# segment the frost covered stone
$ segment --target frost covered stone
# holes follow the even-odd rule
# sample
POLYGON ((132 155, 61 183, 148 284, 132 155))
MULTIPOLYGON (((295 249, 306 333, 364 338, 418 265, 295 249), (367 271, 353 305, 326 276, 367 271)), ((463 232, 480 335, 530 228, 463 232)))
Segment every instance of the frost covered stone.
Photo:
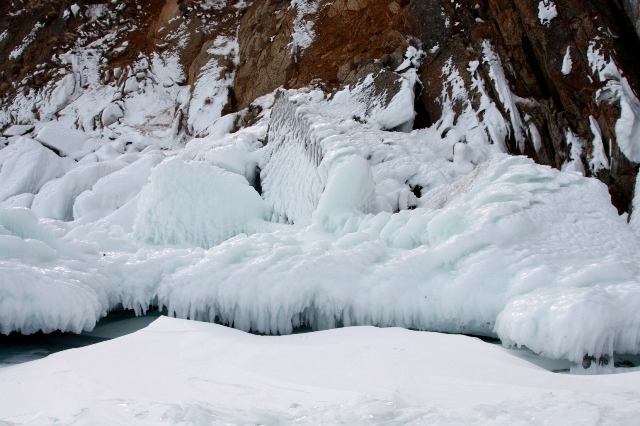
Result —
POLYGON ((32 131, 35 127, 32 125, 13 125, 3 132, 3 136, 7 137, 16 136, 21 136, 32 131))
POLYGON ((101 115, 101 119, 103 126, 107 127, 116 122, 124 116, 124 113, 120 105, 114 103, 110 105, 103 110, 101 115))
MULTIPOLYGON (((414 86, 417 80, 415 69, 410 69, 402 75, 389 70, 378 63, 371 63, 360 70, 356 77, 356 82, 350 87, 336 94, 335 103, 347 103, 351 104, 352 115, 356 116, 358 119, 374 123, 382 129, 389 130, 401 127, 406 130, 411 130, 415 114, 413 107, 414 101, 414 86)), ((407 66, 411 65, 411 58, 407 66)))
POLYGON ((90 137, 82 131, 52 126, 44 126, 38 133, 35 138, 38 141, 44 145, 53 149, 60 153, 61 156, 67 156, 77 151, 82 149, 85 143, 90 137))

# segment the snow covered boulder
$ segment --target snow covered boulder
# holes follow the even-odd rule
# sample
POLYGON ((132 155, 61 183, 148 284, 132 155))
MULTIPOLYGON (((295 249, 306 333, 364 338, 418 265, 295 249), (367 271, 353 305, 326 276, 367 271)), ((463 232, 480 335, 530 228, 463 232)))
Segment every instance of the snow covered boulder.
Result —
POLYGON ((124 113, 120 105, 115 103, 108 106, 102 111, 101 116, 101 121, 103 126, 107 127, 116 122, 123 117, 124 117, 124 113))
POLYGON ((82 149, 85 143, 90 138, 87 134, 81 131, 51 126, 46 126, 39 131, 35 138, 39 142, 48 147, 60 153, 60 156, 69 156, 74 152, 82 149))
POLYGON ((411 130, 415 118, 414 105, 414 86, 416 82, 416 74, 412 68, 404 74, 400 74, 383 67, 380 63, 374 62, 362 68, 356 76, 356 82, 348 88, 335 95, 334 104, 349 103, 352 110, 352 115, 361 120, 376 124, 380 129, 389 130, 397 128, 404 130, 411 130))
POLYGON ((139 211, 134 223, 134 233, 137 238, 150 244, 193 245, 209 248, 241 233, 249 233, 267 217, 268 210, 264 202, 243 176, 229 172, 204 162, 186 162, 176 159, 162 164, 152 171, 150 184, 143 189, 139 205, 139 211))
POLYGON ((64 161, 50 150, 46 148, 39 143, 29 138, 23 137, 8 147, 0 150, 0 202, 13 196, 24 193, 37 193, 46 182, 64 175, 66 169, 64 161))
POLYGON ((52 118, 67 105, 68 105, 76 88, 76 79, 74 73, 69 73, 60 80, 57 83, 50 96, 43 107, 43 112, 46 117, 52 118))
POLYGON ((30 132, 34 129, 34 125, 13 125, 3 132, 3 136, 8 137, 17 136, 21 136, 26 134, 30 132))

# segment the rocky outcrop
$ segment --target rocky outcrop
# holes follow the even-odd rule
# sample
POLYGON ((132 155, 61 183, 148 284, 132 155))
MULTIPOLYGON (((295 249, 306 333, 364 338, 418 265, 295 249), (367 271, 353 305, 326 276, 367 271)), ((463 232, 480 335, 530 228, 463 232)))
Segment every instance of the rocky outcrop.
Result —
POLYGON ((484 121, 483 101, 493 103, 507 123, 505 141, 493 139, 511 153, 526 155, 543 164, 596 176, 609 186, 613 203, 620 212, 628 211, 632 197, 638 161, 630 145, 640 144, 638 133, 630 139, 624 126, 633 126, 639 111, 627 113, 636 115, 629 123, 620 121, 625 105, 634 103, 640 86, 640 68, 631 53, 640 49, 634 25, 637 21, 637 6, 634 2, 556 0, 490 0, 468 2, 428 1, 371 2, 367 0, 312 2, 315 13, 306 14, 284 2, 254 2, 243 19, 240 28, 240 64, 234 87, 238 107, 243 108, 256 97, 282 86, 289 88, 318 85, 327 91, 354 81, 356 74, 375 61, 393 72, 398 67, 408 46, 420 47, 427 54, 419 73, 423 84, 416 101, 417 123, 427 127, 451 113, 459 117, 470 107, 479 123, 484 121), (296 27, 302 22, 314 41, 308 45, 296 46, 296 27), (454 85, 465 93, 453 93, 454 85))
MULTIPOLYGON (((616 129, 620 114, 620 98, 603 96, 604 88, 622 79, 630 88, 629 96, 637 95, 640 84, 638 65, 629 54, 640 46, 619 4, 598 1, 582 2, 567 0, 555 1, 520 0, 476 2, 477 6, 458 7, 450 2, 412 2, 409 14, 415 17, 416 35, 429 53, 420 73, 424 86, 421 96, 424 105, 432 120, 437 121, 442 114, 442 104, 438 102, 444 90, 452 90, 443 71, 447 67, 456 69, 470 94, 474 110, 481 112, 479 90, 474 84, 468 64, 477 63, 477 71, 487 84, 488 94, 511 124, 512 129, 507 141, 508 152, 528 155, 540 163, 559 168, 572 166, 588 175, 595 175, 609 186, 613 203, 621 212, 627 210, 631 199, 638 159, 624 153, 616 129), (604 76, 600 70, 609 64, 618 70, 620 75, 604 76)), ((463 108, 460 100, 453 110, 463 108)))
MULTIPOLYGON (((279 88, 319 87, 328 93, 357 82, 374 67, 382 77, 398 70, 409 47, 424 53, 416 89, 414 127, 441 126, 444 134, 458 119, 476 121, 486 138, 511 153, 528 155, 537 162, 599 178, 609 186, 613 204, 622 212, 629 211, 640 157, 640 66, 634 56, 639 49, 640 12, 636 0, 461 0, 454 2, 447 0, 271 0, 244 2, 205 0, 168 0, 164 2, 117 2, 41 0, 25 3, 1 2, 0 11, 0 56, 7 59, 0 62, 0 128, 54 116, 80 89, 99 84, 117 84, 124 96, 148 78, 156 84, 190 86, 191 99, 178 101, 172 116, 176 132, 202 136, 221 114, 243 110, 257 98, 279 88), (72 79, 72 64, 64 58, 77 47, 86 48, 99 41, 104 47, 96 51, 99 82, 77 75, 72 79), (149 63, 155 56, 165 62, 175 60, 179 70, 162 82, 139 64, 146 58, 149 63), (49 101, 59 86, 63 96, 49 101), (59 83, 67 76, 69 85, 59 83)), ((94 119, 80 124, 85 130, 108 123, 117 117, 99 111, 94 119)), ((472 142, 461 136, 461 144, 472 142)))
POLYGON ((640 37, 640 4, 635 0, 622 0, 625 9, 631 21, 634 26, 639 37, 640 37))

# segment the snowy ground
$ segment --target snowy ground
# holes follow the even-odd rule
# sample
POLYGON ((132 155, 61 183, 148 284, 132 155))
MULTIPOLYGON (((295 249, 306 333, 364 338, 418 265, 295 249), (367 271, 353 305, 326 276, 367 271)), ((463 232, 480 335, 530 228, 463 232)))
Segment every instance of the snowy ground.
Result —
POLYGON ((148 327, 133 334, 90 346, 57 353, 40 360, 0 369, 0 420, 7 424, 261 424, 265 425, 284 424, 543 424, 547 425, 636 424, 640 411, 640 372, 605 375, 576 375, 552 373, 513 355, 512 351, 465 336, 412 331, 396 328, 355 327, 286 336, 259 336, 213 324, 161 317, 148 327))

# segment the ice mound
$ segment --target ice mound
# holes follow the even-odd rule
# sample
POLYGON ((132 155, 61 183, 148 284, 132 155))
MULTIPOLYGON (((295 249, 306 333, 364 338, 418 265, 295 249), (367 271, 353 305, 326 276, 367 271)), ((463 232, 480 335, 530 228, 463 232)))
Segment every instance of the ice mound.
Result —
MULTIPOLYGON (((116 304, 142 312, 151 304, 165 305, 173 316, 226 323, 240 329, 271 333, 289 333, 305 323, 317 330, 352 325, 400 326, 409 328, 497 336, 507 345, 525 345, 546 356, 581 361, 584 356, 640 351, 640 322, 635 314, 640 308, 640 239, 611 205, 607 188, 597 180, 537 165, 529 159, 501 154, 506 126, 461 119, 454 124, 448 115, 430 128, 405 132, 383 131, 380 125, 345 113, 359 95, 350 89, 329 99, 317 90, 280 91, 271 110, 271 96, 255 125, 234 132, 239 115, 225 116, 208 126, 208 135, 179 145, 172 130, 135 133, 129 125, 143 121, 130 100, 125 100, 124 117, 107 128, 94 131, 77 161, 59 157, 35 140, 23 137, 0 151, 0 333, 87 329, 116 304)), ((130 96, 140 103, 151 98, 130 96)))
MULTIPOLYGON (((98 319, 106 314, 111 302, 105 292, 109 287, 102 276, 92 274, 88 268, 82 271, 68 267, 56 249, 68 250, 68 243, 59 238, 65 234, 63 230, 41 224, 33 212, 25 208, 9 208, 0 204, 0 332, 6 334, 12 331, 19 331, 25 334, 33 333, 39 330, 47 332, 59 330, 79 333, 84 330, 91 330, 98 319)), ((79 242, 72 250, 75 257, 81 259, 89 247, 79 242)))
POLYGON ((57 219, 64 221, 70 221, 73 217, 73 205, 77 197, 86 190, 90 190, 94 184, 104 177, 121 169, 127 165, 127 163, 119 160, 108 161, 88 164, 80 166, 70 171, 61 178, 46 183, 35 197, 31 207, 40 217, 57 219))
POLYGON ((251 233, 252 221, 262 221, 267 215, 267 209, 264 202, 243 176, 228 172, 218 167, 202 162, 187 163, 177 159, 165 163, 154 169, 151 174, 151 183, 143 189, 134 226, 134 235, 141 240, 153 244, 175 245, 188 244, 208 248, 216 245, 240 233, 251 233))
POLYGON ((131 164, 115 172, 104 177, 94 184, 91 189, 80 194, 73 205, 73 218, 84 223, 91 222, 109 215, 118 209, 124 206, 136 196, 148 182, 151 169, 160 163, 165 157, 157 151, 152 151, 131 164))

